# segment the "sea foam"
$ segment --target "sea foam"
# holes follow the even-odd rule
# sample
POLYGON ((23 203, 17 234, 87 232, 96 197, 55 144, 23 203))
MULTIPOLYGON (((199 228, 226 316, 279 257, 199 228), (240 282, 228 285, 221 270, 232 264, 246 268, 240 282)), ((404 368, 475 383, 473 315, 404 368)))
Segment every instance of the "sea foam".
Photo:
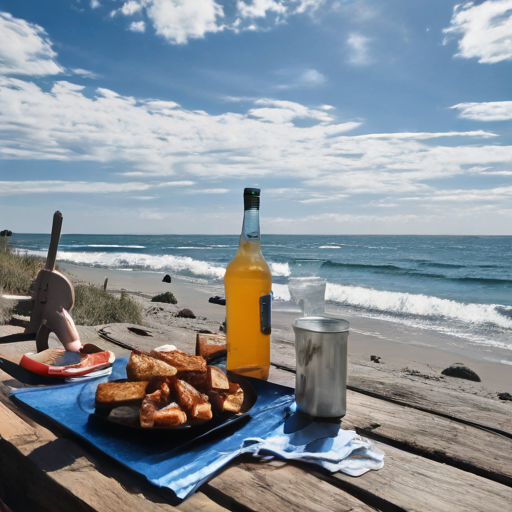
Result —
POLYGON ((497 310, 510 313, 512 308, 505 306, 493 304, 486 304, 464 303, 432 296, 378 290, 356 286, 350 286, 328 283, 326 291, 326 299, 343 305, 352 306, 385 313, 401 314, 408 316, 413 315, 428 318, 442 318, 455 320, 472 325, 481 325, 492 324, 501 328, 512 329, 512 319, 497 310))

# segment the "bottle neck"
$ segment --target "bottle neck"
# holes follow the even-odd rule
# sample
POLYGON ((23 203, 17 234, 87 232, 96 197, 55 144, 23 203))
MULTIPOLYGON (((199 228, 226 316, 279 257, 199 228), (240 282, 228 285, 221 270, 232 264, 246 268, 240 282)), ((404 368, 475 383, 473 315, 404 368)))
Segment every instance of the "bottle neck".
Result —
POLYGON ((240 239, 240 248, 247 243, 260 245, 260 237, 259 214, 259 209, 253 209, 244 210, 244 218, 241 236, 240 239))

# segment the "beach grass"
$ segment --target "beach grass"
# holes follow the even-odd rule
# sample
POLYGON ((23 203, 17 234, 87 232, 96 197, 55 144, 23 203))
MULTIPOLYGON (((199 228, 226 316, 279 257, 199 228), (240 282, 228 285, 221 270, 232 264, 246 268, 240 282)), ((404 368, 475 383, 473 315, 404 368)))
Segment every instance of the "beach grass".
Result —
POLYGON ((130 323, 139 325, 142 324, 142 307, 136 302, 126 293, 122 292, 119 298, 114 296, 100 287, 92 285, 77 285, 75 288, 75 305, 70 314, 77 325, 86 325, 90 326, 114 323, 130 323))
POLYGON ((171 292, 165 292, 154 296, 151 300, 151 302, 156 302, 172 304, 177 304, 177 300, 173 293, 171 292))
POLYGON ((0 325, 2 325, 6 324, 10 321, 12 313, 11 305, 10 307, 7 303, 7 302, 0 297, 0 325))
POLYGON ((0 240, 0 287, 5 293, 22 294, 28 294, 30 291, 30 286, 32 281, 37 275, 40 269, 44 267, 45 261, 43 258, 26 254, 21 254, 12 250, 7 243, 7 239, 2 237, 0 240))

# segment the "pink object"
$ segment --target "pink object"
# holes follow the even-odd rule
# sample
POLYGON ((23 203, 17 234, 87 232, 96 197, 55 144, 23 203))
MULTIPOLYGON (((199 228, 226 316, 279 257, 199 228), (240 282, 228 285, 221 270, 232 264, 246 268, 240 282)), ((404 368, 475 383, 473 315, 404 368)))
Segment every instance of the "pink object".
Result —
POLYGON ((72 352, 78 352, 81 346, 80 338, 73 320, 69 314, 74 304, 74 291, 73 286, 69 279, 55 269, 55 265, 63 218, 61 213, 57 211, 54 215, 50 245, 45 268, 40 271, 32 287, 34 305, 29 326, 27 331, 36 333, 36 345, 38 353, 48 348, 48 339, 50 332, 54 332, 67 351, 72 352))

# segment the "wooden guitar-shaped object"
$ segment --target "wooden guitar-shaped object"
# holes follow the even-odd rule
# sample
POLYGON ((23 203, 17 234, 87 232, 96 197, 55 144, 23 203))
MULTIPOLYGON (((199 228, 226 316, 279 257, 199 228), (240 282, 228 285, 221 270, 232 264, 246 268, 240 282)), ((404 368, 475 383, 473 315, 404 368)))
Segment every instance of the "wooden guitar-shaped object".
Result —
POLYGON ((69 314, 74 304, 74 292, 73 285, 67 277, 55 270, 55 265, 63 218, 62 214, 58 210, 54 215, 49 251, 45 268, 41 270, 32 286, 32 294, 34 301, 34 305, 27 333, 36 333, 36 342, 37 352, 48 349, 48 339, 50 332, 54 332, 67 351, 78 352, 81 346, 80 338, 75 326, 74 322, 69 314))

